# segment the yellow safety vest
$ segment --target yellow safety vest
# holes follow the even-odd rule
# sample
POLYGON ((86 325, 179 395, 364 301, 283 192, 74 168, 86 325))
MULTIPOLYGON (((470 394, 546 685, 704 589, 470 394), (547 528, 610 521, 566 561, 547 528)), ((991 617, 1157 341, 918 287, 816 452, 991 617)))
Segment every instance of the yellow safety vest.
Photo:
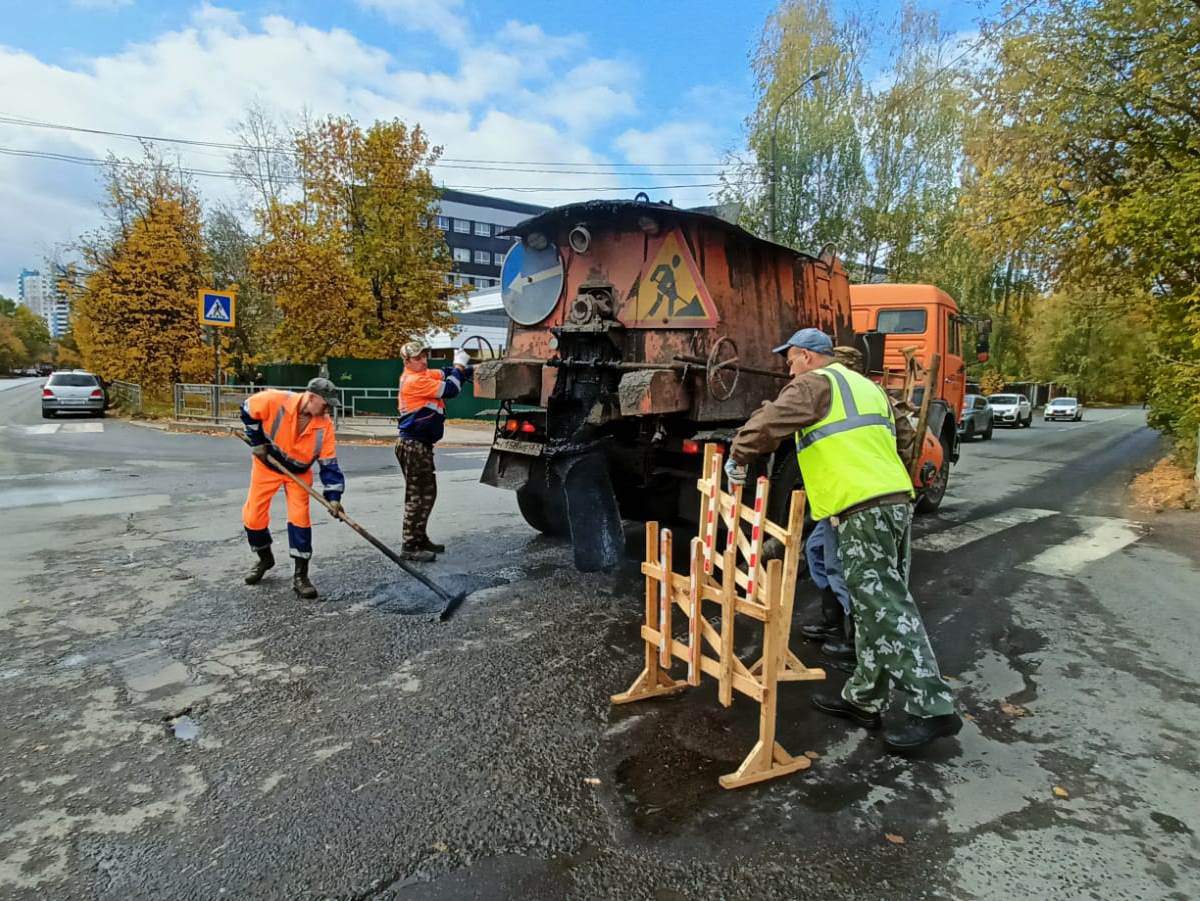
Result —
POLYGON ((895 441, 896 428, 890 404, 882 388, 863 376, 836 363, 814 370, 830 381, 831 402, 828 414, 818 422, 796 433, 797 457, 813 519, 821 520, 876 497, 902 493, 913 495, 912 481, 897 453, 895 441))

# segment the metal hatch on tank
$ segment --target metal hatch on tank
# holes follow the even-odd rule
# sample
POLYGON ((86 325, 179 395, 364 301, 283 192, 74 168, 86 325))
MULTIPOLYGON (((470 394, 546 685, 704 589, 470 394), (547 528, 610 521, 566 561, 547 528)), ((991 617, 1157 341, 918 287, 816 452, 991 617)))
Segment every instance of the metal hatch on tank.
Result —
MULTIPOLYGON (((727 440, 761 402, 774 397, 786 375, 782 361, 770 349, 801 326, 818 326, 845 344, 853 340, 847 275, 832 254, 819 259, 764 240, 713 214, 643 201, 589 201, 550 209, 508 230, 521 241, 505 257, 502 298, 511 320, 507 355, 478 367, 475 395, 500 401, 495 438, 481 481, 516 491, 519 507, 528 522, 541 531, 571 537, 580 570, 608 569, 617 563, 623 546, 622 519, 672 521, 694 517, 693 497, 704 442, 727 440)), ((768 515, 785 522, 788 491, 798 478, 793 454, 779 452, 772 461, 770 476, 779 486, 768 515)))

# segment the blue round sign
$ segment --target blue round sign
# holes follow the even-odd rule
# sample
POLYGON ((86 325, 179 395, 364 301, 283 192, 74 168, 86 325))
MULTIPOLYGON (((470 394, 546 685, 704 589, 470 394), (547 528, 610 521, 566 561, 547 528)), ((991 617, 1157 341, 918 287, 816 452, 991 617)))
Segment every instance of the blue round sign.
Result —
POLYGON ((522 240, 512 246, 504 258, 501 275, 501 298, 506 312, 515 323, 522 325, 535 325, 548 317, 559 301, 564 283, 563 267, 556 246, 550 245, 541 250, 532 250, 522 240))

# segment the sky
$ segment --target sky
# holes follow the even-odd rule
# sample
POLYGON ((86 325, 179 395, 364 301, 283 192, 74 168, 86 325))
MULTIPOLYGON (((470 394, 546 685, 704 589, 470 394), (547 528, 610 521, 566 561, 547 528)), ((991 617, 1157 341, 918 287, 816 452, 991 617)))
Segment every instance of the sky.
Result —
MULTIPOLYGON (((749 61, 774 0, 609 0, 603 3, 518 3, 495 0, 42 0, 7 4, 0 22, 0 294, 14 297, 20 268, 40 268, 46 255, 100 224, 101 172, 93 166, 12 154, 30 151, 89 158, 141 154, 134 140, 8 123, 11 118, 109 131, 227 143, 249 103, 259 104, 287 119, 301 113, 348 114, 363 122, 396 117, 424 128, 445 158, 433 173, 441 185, 549 204, 648 190, 653 199, 692 205, 708 202, 721 162, 743 146, 744 122, 755 100, 749 61), (591 174, 554 172, 556 162, 587 168, 591 174)), ((968 35, 998 1, 923 0, 922 7, 939 11, 944 29, 968 35)), ((900 0, 836 0, 879 22, 873 65, 887 60, 889 28, 900 0)), ((229 162, 221 150, 163 144, 185 167, 224 170, 229 162)), ((230 200, 238 185, 226 179, 200 177, 196 181, 206 201, 230 200)))

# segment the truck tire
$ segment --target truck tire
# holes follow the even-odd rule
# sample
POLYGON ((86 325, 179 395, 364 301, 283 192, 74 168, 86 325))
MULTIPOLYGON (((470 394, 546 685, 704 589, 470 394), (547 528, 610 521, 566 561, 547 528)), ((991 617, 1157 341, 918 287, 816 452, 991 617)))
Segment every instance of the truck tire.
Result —
POLYGON ((950 469, 951 462, 950 458, 951 448, 944 433, 939 438, 943 452, 943 460, 941 468, 935 477, 933 486, 920 492, 915 507, 916 513, 923 514, 935 512, 940 506, 945 495, 950 469))
POLYGON ((556 478, 547 479, 544 465, 535 465, 532 469, 529 481, 516 490, 517 503, 521 515, 532 528, 551 537, 569 537, 570 529, 561 488, 556 478))

